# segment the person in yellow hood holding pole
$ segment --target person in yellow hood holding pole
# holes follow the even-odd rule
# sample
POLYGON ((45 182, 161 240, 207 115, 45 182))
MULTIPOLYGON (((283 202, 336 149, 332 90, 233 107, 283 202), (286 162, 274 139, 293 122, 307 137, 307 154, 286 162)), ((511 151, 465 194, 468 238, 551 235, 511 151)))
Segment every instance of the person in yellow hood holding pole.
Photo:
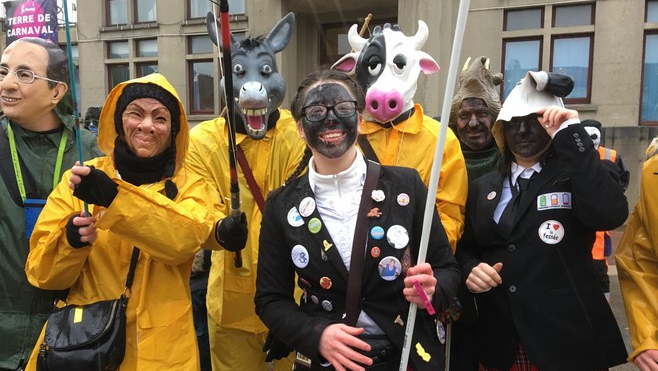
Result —
MULTIPOLYGON (((191 306, 189 280, 193 258, 213 229, 218 198, 200 177, 185 169, 184 160, 187 152, 189 128, 184 108, 175 90, 161 74, 153 74, 119 84, 110 92, 101 112, 99 130, 99 146, 107 155, 75 166, 65 174, 50 196, 33 232, 25 270, 30 283, 39 288, 53 290, 69 289, 66 304, 82 305, 104 300, 117 299, 122 294, 134 246, 140 250, 126 313, 126 341, 125 356, 119 370, 160 370, 195 371, 200 369, 191 306), (83 201, 89 204, 90 216, 84 216, 83 201)), ((26 369, 35 370, 39 349, 43 339, 43 331, 26 369)))

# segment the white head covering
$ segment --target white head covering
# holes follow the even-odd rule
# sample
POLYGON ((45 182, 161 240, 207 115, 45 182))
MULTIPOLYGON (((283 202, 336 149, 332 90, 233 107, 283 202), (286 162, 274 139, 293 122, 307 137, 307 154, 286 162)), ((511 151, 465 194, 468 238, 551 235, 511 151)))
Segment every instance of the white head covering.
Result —
POLYGON ((505 139, 504 140, 503 122, 508 122, 514 117, 523 117, 534 113, 543 108, 554 106, 565 107, 562 98, 568 95, 574 87, 573 79, 568 75, 549 73, 545 71, 529 71, 524 78, 520 80, 505 100, 493 127, 492 132, 498 146, 503 151, 505 139))

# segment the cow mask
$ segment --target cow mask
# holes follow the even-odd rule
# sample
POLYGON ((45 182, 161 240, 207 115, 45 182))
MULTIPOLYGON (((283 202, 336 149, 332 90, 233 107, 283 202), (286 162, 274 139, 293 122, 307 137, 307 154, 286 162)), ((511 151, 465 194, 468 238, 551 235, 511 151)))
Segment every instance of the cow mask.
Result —
POLYGON ((351 27, 348 34, 349 43, 355 51, 344 56, 331 67, 355 75, 357 80, 366 91, 366 110, 363 115, 368 119, 383 123, 393 121, 403 113, 412 109, 414 105, 413 98, 417 88, 417 80, 421 71, 426 74, 431 74, 439 71, 439 67, 436 61, 428 54, 420 50, 428 38, 428 28, 424 21, 418 20, 418 30, 414 36, 405 36, 397 25, 385 24, 383 28, 376 26, 370 38, 366 39, 358 35, 356 23, 351 27))

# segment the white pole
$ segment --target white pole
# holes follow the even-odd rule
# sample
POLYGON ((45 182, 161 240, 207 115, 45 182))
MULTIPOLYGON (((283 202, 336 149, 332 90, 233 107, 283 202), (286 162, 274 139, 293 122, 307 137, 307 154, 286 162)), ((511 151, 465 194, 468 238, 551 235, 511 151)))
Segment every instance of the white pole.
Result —
MULTIPOLYGON (((460 0, 460 4, 458 14, 453 45, 452 49, 446 86, 441 115, 441 121, 437 144, 435 150, 432 170, 428 187, 428 193, 426 202, 423 223, 423 228, 418 255, 417 264, 425 263, 430 230, 432 222, 436 199, 436 193, 438 186, 438 181, 448 126, 451 104, 454 92, 454 87, 459 69, 459 60, 470 0, 460 0)), ((411 303, 407 320, 399 371, 406 371, 407 368, 417 308, 416 303, 411 303)))

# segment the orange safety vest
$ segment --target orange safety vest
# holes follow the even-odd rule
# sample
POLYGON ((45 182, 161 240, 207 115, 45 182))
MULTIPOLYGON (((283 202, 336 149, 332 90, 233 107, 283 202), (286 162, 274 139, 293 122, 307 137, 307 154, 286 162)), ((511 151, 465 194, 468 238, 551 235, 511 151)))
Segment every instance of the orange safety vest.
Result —
MULTIPOLYGON (((593 245, 592 251, 592 255, 594 260, 605 260, 604 245, 605 235, 608 235, 608 232, 604 231, 597 231, 596 234, 596 239, 593 245)), ((613 149, 606 148, 599 145, 598 150, 600 157, 600 159, 612 161, 614 163, 616 160, 617 152, 613 149)))

